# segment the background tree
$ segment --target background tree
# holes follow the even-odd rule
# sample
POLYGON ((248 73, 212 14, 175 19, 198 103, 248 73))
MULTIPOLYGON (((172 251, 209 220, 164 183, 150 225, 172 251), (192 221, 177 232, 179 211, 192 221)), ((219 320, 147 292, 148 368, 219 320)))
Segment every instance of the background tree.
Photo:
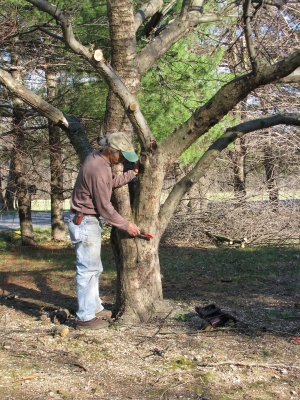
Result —
MULTIPOLYGON (((255 90, 290 75, 300 64, 300 55, 297 39, 298 32, 294 30, 293 22, 298 14, 298 6, 282 5, 282 9, 273 12, 289 17, 290 41, 284 43, 285 51, 270 57, 264 53, 264 28, 253 30, 261 25, 260 10, 273 10, 272 3, 266 6, 259 2, 242 1, 231 4, 213 2, 206 5, 200 1, 185 1, 177 7, 169 20, 142 46, 139 28, 144 21, 163 9, 163 2, 154 0, 147 3, 135 12, 133 1, 107 1, 107 11, 110 33, 110 50, 111 64, 106 61, 104 48, 87 46, 76 37, 76 9, 60 9, 43 0, 28 0, 30 4, 42 11, 44 21, 37 26, 65 44, 78 58, 78 64, 90 66, 103 77, 109 88, 104 121, 104 133, 109 134, 120 129, 130 135, 136 134, 141 151, 141 168, 137 191, 132 205, 126 188, 118 189, 115 194, 116 204, 120 212, 127 218, 135 221, 138 225, 154 234, 155 238, 152 242, 129 238, 121 231, 113 235, 118 274, 117 313, 124 322, 135 322, 147 320, 161 309, 163 302, 158 253, 160 239, 181 199, 191 186, 202 177, 220 152, 238 137, 257 129, 264 129, 277 124, 300 124, 296 116, 274 116, 244 123, 229 129, 208 147, 191 171, 176 184, 162 206, 160 201, 164 178, 175 161, 197 140, 205 135, 239 103, 255 90), (160 141, 156 140, 142 112, 136 96, 140 88, 141 79, 172 46, 191 31, 201 29, 203 23, 211 23, 208 44, 212 43, 214 34, 219 40, 232 24, 237 38, 244 34, 246 47, 239 59, 248 59, 234 79, 229 74, 220 87, 215 89, 208 100, 199 101, 189 117, 160 141), (235 24, 241 15, 242 25, 235 24)), ((92 148, 78 120, 63 113, 20 85, 5 70, 0 70, 0 80, 6 87, 64 130, 82 161, 92 148)), ((225 46, 233 46, 226 37, 221 43, 225 46)), ((277 38, 272 25, 269 37, 277 38)))

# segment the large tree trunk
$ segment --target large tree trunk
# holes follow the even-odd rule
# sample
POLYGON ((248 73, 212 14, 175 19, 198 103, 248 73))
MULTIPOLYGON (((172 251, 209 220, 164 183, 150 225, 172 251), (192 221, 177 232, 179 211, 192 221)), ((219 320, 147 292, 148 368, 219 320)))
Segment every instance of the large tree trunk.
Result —
MULTIPOLYGON (((136 323, 147 320, 161 309, 162 303, 162 289, 158 256, 158 250, 159 236, 149 242, 139 238, 130 238, 123 232, 113 229, 111 239, 116 261, 118 276, 118 282, 116 303, 117 313, 120 321, 124 323, 136 323)), ((110 20, 112 51, 112 65, 132 94, 136 95, 140 81, 137 63, 134 18, 132 2, 127 0, 122 2, 111 0, 108 4, 108 15, 110 20)), ((139 211, 132 212, 128 187, 118 188, 114 193, 114 203, 119 212, 126 218, 135 222, 141 229, 150 230, 153 235, 158 231, 158 208, 160 192, 162 185, 163 173, 158 181, 155 178, 155 165, 150 166, 149 160, 145 160, 145 165, 139 178, 143 191, 147 185, 146 193, 151 193, 151 198, 144 198, 140 194, 139 199, 139 211), (155 181, 155 185, 150 184, 155 181)), ((133 136, 133 128, 125 113, 124 108, 118 98, 110 91, 107 100, 107 111, 104 125, 106 134, 118 131, 126 132, 129 136, 133 136)), ((115 168, 114 173, 122 172, 115 168)))
MULTIPOLYGON (((14 133, 13 156, 14 171, 15 177, 15 182, 17 190, 17 196, 22 243, 22 245, 31 245, 35 244, 33 226, 32 227, 31 208, 31 196, 28 190, 29 185, 27 181, 26 174, 24 171, 24 160, 25 140, 25 136, 23 128, 24 122, 24 105, 23 101, 16 97, 13 98, 13 122, 15 133, 14 133)), ((11 55, 12 64, 14 67, 12 73, 13 78, 20 82, 21 80, 21 64, 22 62, 19 58, 17 45, 11 55)))
MULTIPOLYGON (((60 133, 60 127, 56 125, 55 126, 51 120, 48 121, 49 141, 49 152, 50 160, 51 180, 50 184, 51 192, 51 222, 52 236, 54 240, 59 241, 65 240, 65 229, 63 207, 63 176, 62 151, 60 133)), ((50 104, 56 93, 56 75, 54 70, 47 68, 46 71, 46 77, 48 93, 48 97, 50 104)))

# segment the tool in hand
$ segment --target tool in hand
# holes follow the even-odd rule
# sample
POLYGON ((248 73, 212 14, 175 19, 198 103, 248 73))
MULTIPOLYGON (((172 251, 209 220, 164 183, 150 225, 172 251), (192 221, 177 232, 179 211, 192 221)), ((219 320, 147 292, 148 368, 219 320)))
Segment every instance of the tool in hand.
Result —
POLYGON ((154 236, 148 233, 143 230, 140 230, 140 234, 141 235, 137 236, 148 241, 151 239, 154 239, 154 236))

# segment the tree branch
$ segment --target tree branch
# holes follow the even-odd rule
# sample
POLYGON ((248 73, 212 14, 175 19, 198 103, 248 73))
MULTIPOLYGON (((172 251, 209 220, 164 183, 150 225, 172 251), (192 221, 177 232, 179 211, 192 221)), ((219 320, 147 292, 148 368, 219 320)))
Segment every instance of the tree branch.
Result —
POLYGON ((200 137, 207 132, 210 128, 218 123, 229 111, 252 91, 260 86, 275 82, 291 74, 294 70, 300 66, 300 49, 289 56, 273 65, 259 69, 258 75, 247 74, 233 80, 224 86, 204 105, 198 108, 189 119, 178 128, 170 135, 159 144, 160 151, 165 154, 166 169, 175 162, 176 159, 200 137))
POLYGON ((252 37, 252 33, 250 21, 251 21, 250 9, 251 5, 251 0, 247 0, 244 2, 243 9, 244 29, 247 48, 252 68, 252 71, 255 76, 257 73, 257 66, 258 68, 252 37))
POLYGON ((254 131, 271 127, 282 124, 294 126, 300 126, 300 115, 286 114, 278 114, 278 115, 267 117, 245 122, 227 129, 224 134, 217 139, 208 149, 199 160, 193 169, 175 185, 167 198, 160 211, 160 232, 163 233, 167 226, 170 219, 182 198, 193 183, 199 181, 200 178, 203 177, 211 165, 224 149, 238 138, 240 138, 246 134, 254 131))
POLYGON ((38 29, 43 32, 47 34, 47 35, 63 42, 64 42, 64 40, 63 36, 55 34, 41 26, 38 26, 38 29))
POLYGON ((0 69, 0 82, 12 93, 34 109, 57 125, 66 132, 68 137, 81 161, 82 162, 91 151, 92 149, 87 137, 87 136, 79 122, 79 120, 74 117, 65 115, 58 109, 42 99, 24 86, 23 86, 8 73, 2 69, 0 69))
POLYGON ((142 77, 160 57, 175 43, 189 32, 194 27, 201 23, 206 23, 220 20, 220 17, 216 15, 203 16, 194 10, 190 10, 189 12, 185 13, 181 16, 179 16, 168 25, 155 39, 145 46, 138 56, 138 60, 140 68, 140 73, 142 77))
POLYGON ((153 1, 149 1, 141 7, 140 8, 135 15, 134 19, 135 29, 137 30, 142 24, 145 21, 151 17, 157 12, 161 10, 163 5, 163 0, 151 0, 153 1))

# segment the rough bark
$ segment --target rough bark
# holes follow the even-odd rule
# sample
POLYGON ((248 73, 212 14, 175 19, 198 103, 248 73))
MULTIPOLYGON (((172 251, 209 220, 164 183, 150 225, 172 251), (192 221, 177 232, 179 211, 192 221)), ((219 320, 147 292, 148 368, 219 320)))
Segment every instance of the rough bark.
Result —
POLYGON ((279 202, 279 192, 276 180, 276 167, 274 161, 273 150, 271 145, 267 143, 264 147, 264 168, 265 168, 267 188, 269 193, 269 201, 271 208, 273 212, 278 212, 279 202))
POLYGON ((14 168, 13 159, 11 159, 9 165, 9 170, 7 180, 5 195, 4 205, 5 209, 10 210, 15 210, 15 206, 16 188, 15 181, 14 168))
MULTIPOLYGON (((50 187, 51 193, 51 226, 52 236, 54 240, 59 241, 65 240, 65 228, 63 208, 63 175, 62 154, 62 150, 60 134, 60 127, 56 125, 55 126, 51 120, 48 122, 49 140, 50 173, 51 175, 50 187)), ((48 100, 51 102, 55 96, 56 92, 56 74, 53 69, 47 68, 46 71, 46 80, 48 92, 48 100)))
MULTIPOLYGON (((25 138, 23 127, 24 123, 24 114, 23 101, 14 96, 13 103, 13 115, 14 137, 12 154, 13 160, 17 199, 21 233, 22 245, 34 245, 35 243, 31 215, 31 197, 28 191, 29 186, 24 169, 24 160, 25 138)), ((21 82, 21 61, 18 54, 17 45, 15 50, 11 55, 13 68, 12 73, 13 78, 21 82)))
POLYGON ((241 201, 245 200, 246 192, 246 178, 245 169, 246 151, 245 138, 243 137, 234 141, 234 149, 230 153, 231 160, 233 165, 232 167, 233 171, 233 181, 234 195, 236 200, 241 201))
MULTIPOLYGON (((131 239, 123 232, 113 230, 111 240, 117 264, 118 280, 116 306, 119 320, 125 323, 130 323, 148 320, 151 316, 161 309, 162 297, 162 291, 160 277, 160 271, 157 253, 158 240, 147 242, 141 239, 131 239)), ((136 96, 140 81, 137 62, 136 49, 134 15, 131 1, 125 1, 121 3, 117 1, 108 1, 108 14, 109 18, 112 49, 112 67, 132 94, 136 96), (129 41, 130 45, 126 45, 129 41)), ((123 104, 111 89, 108 94, 105 121, 105 133, 109 134, 116 131, 122 131, 133 138, 133 127, 124 110, 123 104)), ((130 199, 127 186, 114 191, 114 204, 120 213, 129 220, 134 220, 138 224, 143 223, 142 228, 146 230, 151 229, 145 220, 145 216, 141 217, 137 215, 133 216, 131 210, 130 199)), ((150 219, 153 213, 153 206, 144 211, 150 219)), ((115 167, 114 174, 120 173, 119 167, 115 167)), ((155 197, 155 187, 151 194, 155 197)), ((160 195, 158 190, 156 196, 160 195)))

